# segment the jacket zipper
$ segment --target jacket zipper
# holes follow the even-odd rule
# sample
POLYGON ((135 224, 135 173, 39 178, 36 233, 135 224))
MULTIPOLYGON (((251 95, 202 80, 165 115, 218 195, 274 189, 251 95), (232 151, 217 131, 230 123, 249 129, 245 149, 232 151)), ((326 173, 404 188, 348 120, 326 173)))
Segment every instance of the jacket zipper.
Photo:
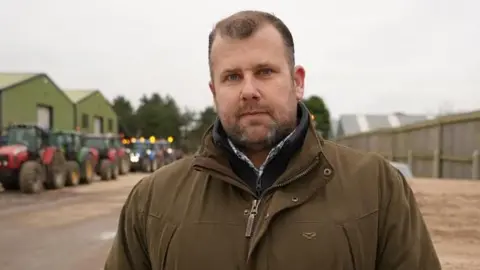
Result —
POLYGON ((252 235, 253 230, 255 221, 255 218, 258 212, 258 208, 261 201, 261 199, 257 200, 256 198, 255 200, 253 200, 252 204, 247 221, 246 229, 245 233, 245 237, 250 238, 252 235))
POLYGON ((305 170, 295 176, 284 182, 280 184, 271 187, 265 190, 260 198, 261 199, 256 199, 252 201, 252 204, 247 221, 246 231, 245 232, 245 236, 246 238, 250 238, 252 236, 256 218, 258 211, 259 206, 264 195, 265 194, 270 190, 274 188, 282 187, 289 184, 297 179, 302 177, 309 173, 318 164, 319 160, 318 156, 305 170))
MULTIPOLYGON (((245 233, 245 238, 251 238, 253 232, 257 214, 258 214, 258 209, 264 195, 265 194, 272 189, 282 187, 289 184, 297 179, 302 177, 310 172, 317 165, 319 161, 319 157, 315 157, 317 158, 303 171, 295 176, 284 182, 280 184, 271 187, 265 190, 259 198, 252 201, 252 204, 247 221, 245 233)), ((197 167, 212 171, 214 171, 219 174, 229 178, 232 178, 216 170, 212 170, 211 168, 207 168, 202 166, 197 166, 197 167)))

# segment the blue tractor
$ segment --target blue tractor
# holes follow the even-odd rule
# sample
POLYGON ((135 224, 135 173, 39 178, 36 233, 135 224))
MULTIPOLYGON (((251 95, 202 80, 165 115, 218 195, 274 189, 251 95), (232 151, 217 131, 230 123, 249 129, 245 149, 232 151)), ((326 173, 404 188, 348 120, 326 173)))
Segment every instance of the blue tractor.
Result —
POLYGON ((124 140, 123 142, 127 149, 131 164, 131 170, 133 171, 152 172, 156 170, 164 164, 163 154, 155 144, 155 139, 152 135, 147 141, 144 137, 136 138, 132 138, 129 140, 124 140))

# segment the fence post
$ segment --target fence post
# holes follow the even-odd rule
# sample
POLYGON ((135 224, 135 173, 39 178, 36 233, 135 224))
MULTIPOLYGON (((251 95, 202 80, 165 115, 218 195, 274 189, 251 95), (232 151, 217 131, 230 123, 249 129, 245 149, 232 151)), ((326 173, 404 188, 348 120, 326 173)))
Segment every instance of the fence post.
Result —
POLYGON ((410 169, 413 171, 413 152, 412 150, 408 150, 407 155, 407 163, 410 169))
POLYGON ((433 171, 432 172, 432 177, 435 178, 439 178, 440 176, 439 167, 440 169, 440 161, 441 163, 440 156, 440 151, 437 149, 435 149, 433 154, 432 167, 433 171))
POLYGON ((479 150, 475 150, 473 153, 472 158, 472 179, 476 180, 480 179, 480 154, 479 150))

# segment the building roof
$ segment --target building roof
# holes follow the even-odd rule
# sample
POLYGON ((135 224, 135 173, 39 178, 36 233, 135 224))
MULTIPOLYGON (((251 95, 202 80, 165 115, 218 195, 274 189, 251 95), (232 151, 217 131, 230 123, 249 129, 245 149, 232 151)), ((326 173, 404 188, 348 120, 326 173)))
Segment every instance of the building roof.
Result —
POLYGON ((32 78, 41 74, 37 73, 24 73, 4 72, 6 73, 0 72, 0 90, 2 90, 14 85, 15 85, 24 81, 32 78))
POLYGON ((67 89, 63 91, 65 92, 65 93, 70 99, 73 103, 77 103, 82 100, 86 98, 94 93, 99 90, 93 89, 67 89))
POLYGON ((338 121, 337 136, 346 136, 370 131, 379 129, 388 128, 393 128, 406 125, 412 124, 416 122, 425 121, 432 118, 426 115, 410 115, 399 113, 395 113, 387 115, 361 114, 351 114, 341 115, 338 121))

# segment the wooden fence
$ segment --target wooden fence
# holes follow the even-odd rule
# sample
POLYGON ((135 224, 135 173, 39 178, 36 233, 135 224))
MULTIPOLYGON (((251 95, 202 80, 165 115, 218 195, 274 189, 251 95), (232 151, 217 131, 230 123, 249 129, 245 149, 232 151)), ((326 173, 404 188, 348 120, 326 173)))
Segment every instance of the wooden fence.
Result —
POLYGON ((480 110, 475 112, 445 116, 423 122, 391 129, 385 129, 338 138, 335 140, 341 144, 354 148, 378 153, 393 161, 404 162, 409 164, 415 176, 422 177, 473 179, 480 179, 480 110))

